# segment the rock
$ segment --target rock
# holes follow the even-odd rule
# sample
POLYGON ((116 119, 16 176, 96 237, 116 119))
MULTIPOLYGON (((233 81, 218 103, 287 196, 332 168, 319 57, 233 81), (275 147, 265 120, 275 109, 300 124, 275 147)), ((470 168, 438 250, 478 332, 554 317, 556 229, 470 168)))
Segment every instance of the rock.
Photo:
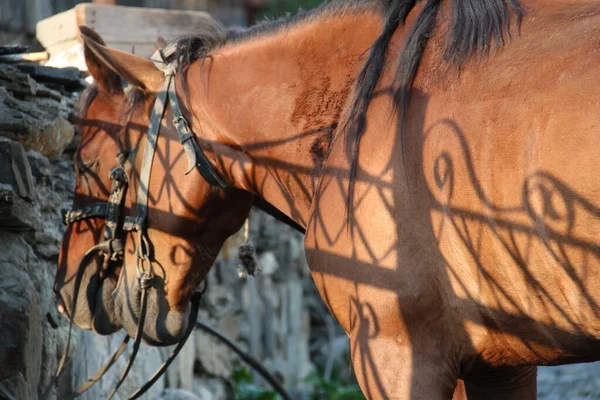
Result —
MULTIPOLYGON (((40 371, 42 348, 42 330, 39 299, 35 287, 27 275, 17 263, 10 263, 0 260, 0 338, 0 393, 9 392, 7 398, 24 399, 31 399, 36 397, 40 378, 40 371)), ((26 261, 21 253, 17 257, 23 265, 26 261)))
POLYGON ((201 364, 204 370, 213 376, 221 377, 227 379, 231 377, 233 370, 233 365, 230 350, 211 336, 201 331, 197 331, 195 337, 196 358, 201 364))
POLYGON ((28 149, 33 149, 50 158, 57 158, 64 150, 72 140, 74 133, 74 127, 61 115, 61 103, 51 99, 42 99, 38 98, 34 101, 28 101, 15 98, 5 87, 0 87, 0 134, 20 142, 28 149))
POLYGON ((28 46, 19 44, 12 44, 10 45, 0 45, 0 55, 11 54, 17 54, 26 52, 29 48, 28 46))
MULTIPOLYGON (((0 242, 7 251, 0 252, 0 283, 6 281, 2 274, 9 266, 18 268, 23 275, 19 276, 20 282, 30 286, 29 290, 22 293, 35 293, 39 300, 39 312, 36 318, 37 324, 42 326, 43 340, 39 340, 40 348, 38 352, 41 358, 41 363, 37 361, 35 365, 41 366, 40 380, 38 389, 45 388, 49 385, 51 377, 55 371, 65 345, 68 324, 65 323, 65 319, 59 316, 55 306, 52 284, 56 268, 54 263, 46 263, 38 259, 31 246, 25 239, 22 233, 12 233, 0 230, 0 242)), ((58 388, 61 393, 70 393, 70 380, 65 383, 63 378, 58 388)), ((51 393, 48 399, 54 399, 56 394, 51 393)), ((4 364, 0 361, 0 368, 4 364)))
POLYGON ((230 314, 224 316, 217 321, 216 328, 230 339, 236 341, 239 335, 239 329, 238 327, 239 323, 238 318, 235 314, 230 314))
MULTIPOLYGON (((102 336, 90 331, 79 331, 79 341, 74 353, 73 368, 73 387, 77 387, 94 374, 101 365, 103 365, 121 343, 124 333, 120 332, 110 336, 102 336)), ((135 362, 127 378, 117 393, 120 399, 125 399, 132 394, 144 384, 160 366, 163 360, 159 349, 142 344, 140 348, 135 362)), ((107 397, 116 384, 122 372, 131 353, 131 344, 121 357, 99 382, 78 399, 93 400, 107 397)), ((147 393, 145 397, 151 399, 158 398, 165 389, 165 380, 162 376, 147 393)))
POLYGON ((215 266, 212 269, 219 278, 221 284, 227 287, 232 287, 237 284, 240 280, 238 272, 238 266, 240 263, 239 259, 235 258, 225 259, 219 258, 216 262, 215 266))
POLYGON ((23 142, 28 148, 36 150, 50 158, 57 158, 64 150, 68 145, 72 139, 74 134, 74 128, 66 119, 61 116, 57 116, 53 121, 40 131, 34 132, 23 142))
POLYGON ((17 400, 26 400, 32 397, 28 396, 35 396, 29 390, 27 383, 22 373, 18 372, 10 377, 2 380, 0 380, 0 399, 17 400))
MULTIPOLYGON (((27 153, 27 157, 30 167, 32 175, 35 179, 36 184, 40 185, 41 184, 47 186, 52 186, 52 170, 51 165, 48 159, 38 152, 30 149, 27 153)), ((68 174, 67 178, 74 179, 74 174, 68 174)))
POLYGON ((589 364, 576 364, 552 367, 539 367, 537 380, 538 384, 538 399, 543 400, 560 400, 564 399, 575 400, 596 400, 600 399, 600 383, 597 378, 600 371, 600 363, 591 363, 589 364))
POLYGON ((233 311, 237 306, 233 291, 231 287, 216 285, 211 285, 204 297, 203 301, 213 316, 220 317, 233 311))
POLYGON ((22 145, 20 143, 0 137, 0 171, 4 171, 0 176, 0 183, 11 185, 15 193, 20 197, 31 201, 34 197, 33 179, 30 165, 22 145))
POLYGON ((41 222, 41 216, 37 207, 15 195, 11 185, 0 184, 0 229, 15 231, 33 231, 41 222))
POLYGON ((205 400, 209 398, 203 397, 199 397, 194 393, 187 390, 179 389, 166 389, 162 394, 157 400, 205 400))
POLYGON ((258 266, 261 272, 260 273, 266 276, 273 275, 278 268, 279 268, 279 264, 275 256, 272 252, 267 251, 259 255, 257 260, 258 266))
POLYGON ((14 96, 20 99, 26 99, 32 96, 41 97, 48 97, 60 102, 62 96, 60 93, 50 89, 37 82, 28 75, 18 70, 16 67, 0 63, 0 86, 5 88, 14 96))
POLYGON ((233 394, 228 392, 228 386, 221 380, 214 378, 201 378, 197 376, 194 379, 194 387, 193 392, 197 395, 203 400, 227 400, 233 398, 233 394))
POLYGON ((179 387, 187 390, 191 390, 193 385, 193 381, 195 358, 195 336, 199 333, 191 332, 190 336, 181 351, 178 357, 179 383, 179 387))
POLYGON ((16 65, 20 71, 27 74, 39 82, 55 84, 63 86, 66 89, 70 91, 83 89, 86 86, 82 86, 80 80, 80 72, 77 68, 71 67, 58 68, 49 66, 42 66, 36 63, 24 63, 16 65))

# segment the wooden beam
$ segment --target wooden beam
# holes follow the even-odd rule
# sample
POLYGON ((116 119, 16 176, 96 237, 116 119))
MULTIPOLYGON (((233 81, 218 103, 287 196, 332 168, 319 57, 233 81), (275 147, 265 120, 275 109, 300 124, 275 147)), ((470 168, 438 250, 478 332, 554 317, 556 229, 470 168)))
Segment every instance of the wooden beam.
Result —
POLYGON ((37 25, 36 37, 52 57, 60 52, 71 48, 79 42, 79 25, 86 25, 99 33, 109 47, 131 52, 135 47, 135 53, 144 57, 149 57, 154 51, 157 38, 161 36, 168 41, 172 41, 184 35, 200 31, 212 18, 206 12, 156 9, 95 4, 79 4, 74 8, 41 21, 37 25))

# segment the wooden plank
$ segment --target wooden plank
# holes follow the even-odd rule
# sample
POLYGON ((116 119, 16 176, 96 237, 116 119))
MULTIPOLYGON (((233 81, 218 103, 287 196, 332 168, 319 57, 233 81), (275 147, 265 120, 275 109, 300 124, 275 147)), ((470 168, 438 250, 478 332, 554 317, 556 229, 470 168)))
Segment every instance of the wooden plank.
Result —
POLYGON ((39 42, 52 54, 56 54, 58 49, 64 49, 76 44, 79 39, 78 25, 86 25, 99 33, 108 46, 131 52, 135 47, 135 53, 144 56, 150 56, 154 50, 154 45, 158 36, 162 36, 168 41, 172 41, 183 35, 199 31, 212 19, 208 13, 196 11, 184 11, 117 6, 109 6, 98 4, 79 4, 75 8, 38 22, 36 36, 39 42))
POLYGON ((157 9, 145 9, 134 7, 114 7, 98 5, 81 4, 76 7, 77 18, 80 23, 85 23, 100 34, 107 43, 115 42, 120 43, 127 41, 134 43, 155 43, 157 37, 162 36, 168 41, 176 39, 179 35, 199 31, 211 18, 207 13, 201 12, 181 11, 157 9))
POLYGON ((32 52, 34 53, 14 54, 8 54, 0 55, 0 62, 21 62, 26 61, 37 62, 44 61, 48 60, 49 56, 48 52, 32 52))
POLYGON ((42 20, 37 23, 36 30, 36 38, 45 48, 50 49, 63 42, 73 42, 79 35, 78 23, 76 15, 75 9, 71 9, 42 20))

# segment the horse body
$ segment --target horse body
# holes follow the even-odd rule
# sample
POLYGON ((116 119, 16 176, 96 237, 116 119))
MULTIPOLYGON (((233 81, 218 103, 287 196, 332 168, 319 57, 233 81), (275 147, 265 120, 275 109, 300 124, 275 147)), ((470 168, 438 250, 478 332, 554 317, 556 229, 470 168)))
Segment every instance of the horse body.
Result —
MULTIPOLYGON (((594 144, 600 126, 598 42, 589 38, 600 37, 598 4, 550 6, 540 2, 530 2, 520 32, 506 47, 484 60, 471 60, 457 72, 443 60, 446 31, 438 30, 430 40, 416 77, 402 142, 398 117, 391 117, 394 62, 392 55, 368 110, 367 129, 360 144, 353 213, 347 218, 345 205, 350 166, 347 143, 351 139, 338 133, 323 165, 313 165, 315 142, 296 135, 330 123, 321 110, 304 113, 305 123, 299 133, 295 111, 316 81, 321 93, 320 107, 330 103, 325 82, 338 80, 338 87, 344 87, 337 68, 344 68, 343 59, 315 57, 297 43, 333 36, 345 50, 364 47, 364 43, 347 44, 328 24, 328 35, 322 33, 324 24, 305 25, 280 36, 227 46, 211 55, 208 94, 193 93, 190 102, 205 140, 232 144, 243 151, 218 158, 239 171, 228 176, 236 185, 261 195, 307 229, 306 249, 314 280, 328 306, 351 337, 356 374, 370 397, 431 395, 436 384, 442 397, 450 394, 458 376, 478 378, 477 369, 582 361, 596 357, 598 343, 598 209, 592 205, 600 186, 593 169, 600 152, 594 144), (292 49, 309 61, 308 66, 295 60, 292 49), (290 86, 299 80, 304 91, 297 95, 290 86), (255 65, 265 59, 274 61, 266 65, 255 65)), ((494 369, 497 388, 507 396, 533 396, 531 368, 494 369), (522 376, 526 384, 514 385, 515 377, 522 376)), ((389 46, 391 55, 401 49, 416 17, 410 16, 405 29, 397 31, 389 46)), ((370 44, 381 20, 372 13, 373 31, 358 34, 370 44)), ((200 81, 197 65, 188 71, 188 82, 200 81)), ((361 14, 361 28, 370 26, 368 14, 361 14)), ((353 22, 338 17, 335 22, 355 26, 353 22)), ((324 46, 334 52, 336 45, 324 46)))
MULTIPOLYGON (((396 122, 385 118, 392 101, 375 99, 370 106, 367 129, 361 142, 356 196, 355 229, 346 230, 342 196, 333 177, 324 176, 314 207, 321 217, 313 219, 307 231, 307 252, 322 295, 338 308, 344 326, 351 329, 353 318, 346 305, 355 302, 355 321, 370 308, 365 324, 379 319, 380 337, 372 338, 356 326, 356 349, 364 348, 365 359, 377 359, 376 351, 384 353, 372 365, 390 365, 384 361, 399 343, 384 344, 400 332, 402 343, 425 360, 415 360, 415 355, 398 356, 407 362, 412 359, 413 371, 423 372, 425 362, 446 370, 459 367, 466 378, 484 364, 494 366, 556 363, 588 360, 598 352, 598 299, 597 208, 592 205, 600 187, 594 166, 600 156, 595 142, 600 128, 598 46, 590 37, 599 37, 597 13, 575 23, 572 16, 581 14, 582 9, 529 9, 519 37, 487 61, 467 64, 459 74, 440 70, 442 50, 436 46, 441 32, 430 41, 416 80, 402 149, 396 122), (459 357, 440 364, 440 360, 460 353, 459 357), (355 288, 349 281, 365 283, 355 288), (329 238, 341 235, 333 244, 329 238)), ((343 141, 337 139, 324 169, 345 171, 349 168, 343 141)), ((418 393, 417 382, 428 382, 423 375, 413 379, 412 394, 418 393)), ((378 372, 363 373, 372 383, 378 372)), ((380 89, 387 87, 392 79, 384 77, 380 89)), ((508 399, 512 392, 500 386, 508 399)))
MULTIPOLYGON (((598 306, 600 209, 596 206, 600 185, 595 170, 600 151, 594 144, 600 131, 600 3, 523 1, 526 13, 519 30, 502 48, 470 58, 457 69, 447 57, 448 23, 454 2, 442 2, 411 88, 410 102, 397 102, 397 61, 431 1, 418 4, 389 41, 384 71, 370 100, 357 154, 352 151, 353 133, 342 123, 352 117, 353 86, 373 42, 377 40, 386 21, 377 5, 369 3, 335 7, 307 19, 225 44, 184 68, 189 94, 179 81, 177 87, 199 143, 221 175, 234 186, 264 198, 306 230, 306 255, 316 284, 323 299, 350 337, 353 363, 360 386, 369 398, 450 398, 459 378, 464 379, 469 399, 535 398, 535 365, 597 360, 600 348, 600 322, 598 306)), ((177 202, 185 203, 183 208, 163 203, 155 207, 163 213, 149 216, 149 237, 166 254, 173 254, 174 236, 187 250, 210 238, 206 220, 194 221, 206 234, 194 237, 177 219, 164 220, 164 214, 184 215, 189 222, 208 202, 194 191, 201 181, 198 176, 178 189, 177 202)), ((161 255, 169 306, 184 303, 204 272, 193 261, 181 266, 161 255)), ((120 54, 97 48, 116 71, 127 67, 120 54)), ((152 173, 151 190, 159 194, 164 174, 175 172, 166 166, 152 173)), ((149 67, 138 77, 141 82, 160 82, 162 75, 149 67)), ((125 252, 124 271, 134 280, 132 255, 125 252)), ((227 213, 238 227, 246 208, 227 213)), ((158 148, 165 148, 176 138, 172 132, 158 148)), ((218 247, 224 233, 210 247, 218 247)), ((212 223, 223 222, 211 213, 212 223)))
MULTIPOLYGON (((598 41, 589 39, 600 37, 600 10, 597 4, 559 8, 535 8, 535 3, 530 6, 520 34, 501 52, 485 62, 466 66, 458 78, 449 79, 431 90, 426 77, 417 79, 414 107, 425 111, 421 122, 418 111, 411 111, 409 132, 422 132, 405 154, 420 152, 418 172, 427 186, 432 233, 444 259, 444 270, 452 285, 451 298, 445 299, 458 310, 460 319, 466 321, 468 336, 484 361, 494 364, 526 364, 553 363, 586 359, 598 344, 598 232, 600 227, 597 207, 593 205, 600 189, 600 178, 596 177, 595 168, 600 152, 594 144, 600 130, 598 41)), ((421 71, 432 71, 434 66, 426 60, 421 71)))

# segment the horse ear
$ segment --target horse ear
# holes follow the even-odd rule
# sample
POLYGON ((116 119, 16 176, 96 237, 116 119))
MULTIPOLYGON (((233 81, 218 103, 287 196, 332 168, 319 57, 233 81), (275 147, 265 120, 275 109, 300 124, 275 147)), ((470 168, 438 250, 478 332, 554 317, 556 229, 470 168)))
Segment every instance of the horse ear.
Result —
POLYGON ((91 49, 89 45, 92 41, 100 45, 105 45, 105 43, 98 33, 86 26, 80 26, 80 31, 82 34, 85 60, 90 74, 94 79, 101 90, 112 94, 121 94, 123 91, 119 76, 112 70, 106 67, 103 62, 99 59, 91 49))
MULTIPOLYGON (((154 92, 158 92, 162 85, 164 78, 164 74, 154 66, 150 60, 122 51, 106 47, 94 40, 94 33, 97 38, 99 36, 94 32, 90 37, 88 34, 92 29, 82 26, 80 30, 84 45, 84 51, 89 51, 92 56, 92 60, 96 60, 96 65, 101 65, 100 69, 109 69, 119 77, 131 84, 145 91, 154 92)), ((86 62, 89 60, 86 54, 86 62)))
POLYGON ((159 50, 164 50, 168 45, 167 41, 161 36, 158 36, 155 46, 156 49, 159 50))

